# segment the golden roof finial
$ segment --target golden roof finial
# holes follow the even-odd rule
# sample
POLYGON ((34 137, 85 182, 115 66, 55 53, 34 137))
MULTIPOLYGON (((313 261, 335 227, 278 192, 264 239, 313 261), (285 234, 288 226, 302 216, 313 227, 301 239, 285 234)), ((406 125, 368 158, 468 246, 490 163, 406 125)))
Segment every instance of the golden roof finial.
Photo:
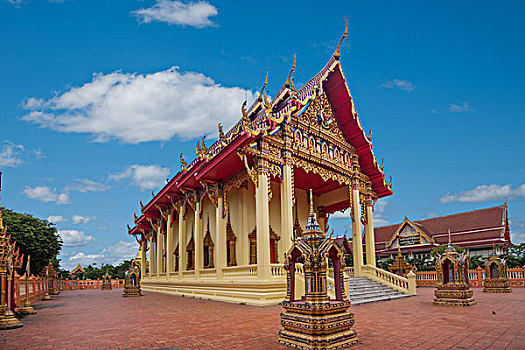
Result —
POLYGON ((450 246, 451 242, 451 232, 449 228, 448 230, 448 243, 450 246))
POLYGON ((222 140, 226 137, 225 136, 221 123, 218 123, 219 139, 222 140))
POLYGON ((290 88, 291 76, 294 71, 295 71, 296 61, 296 57, 295 53, 293 53, 294 59, 293 66, 289 73, 287 80, 285 84, 286 87, 289 88, 290 88))
POLYGON ((372 131, 370 128, 368 138, 371 143, 372 141, 372 131))
POLYGON ((206 137, 206 135, 202 137, 201 142, 201 147, 202 145, 201 149, 203 154, 208 152, 208 149, 205 144, 204 141, 206 137))
POLYGON ((381 171, 384 172, 384 158, 382 158, 381 171))
POLYGON ((343 40, 347 38, 348 22, 348 20, 345 15, 346 24, 345 31, 339 43, 333 56, 337 60, 339 60, 340 56, 340 47, 343 41, 343 40))
POLYGON ((260 92, 257 100, 260 102, 264 101, 263 100, 263 97, 264 91, 266 88, 268 80, 268 72, 266 72, 266 77, 265 82, 260 92))
POLYGON ((184 159, 183 157, 183 153, 180 153, 181 170, 182 171, 186 171, 187 169, 187 164, 184 159))

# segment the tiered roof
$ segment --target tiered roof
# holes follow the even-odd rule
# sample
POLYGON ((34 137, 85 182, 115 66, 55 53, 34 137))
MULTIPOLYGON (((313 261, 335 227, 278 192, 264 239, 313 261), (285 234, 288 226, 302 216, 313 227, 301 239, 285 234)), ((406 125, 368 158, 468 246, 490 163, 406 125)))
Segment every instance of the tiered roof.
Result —
MULTIPOLYGON (((138 235, 142 231, 150 228, 149 218, 153 220, 161 216, 160 210, 164 210, 178 196, 185 196, 185 190, 201 188, 201 182, 223 182, 244 169, 245 165, 237 155, 237 150, 261 138, 276 132, 282 123, 289 123, 291 119, 301 114, 312 100, 325 92, 345 138, 355 149, 358 156, 361 169, 370 179, 373 189, 380 198, 393 194, 391 187, 385 180, 385 176, 373 153, 371 140, 367 137, 358 117, 339 59, 339 49, 340 43, 336 51, 326 65, 307 83, 296 91, 293 81, 295 62, 286 82, 273 100, 268 102, 264 84, 258 99, 247 110, 242 106, 242 117, 225 135, 221 129, 219 139, 206 149, 203 140, 199 146, 203 150, 187 167, 181 155, 181 169, 145 206, 141 204, 142 215, 135 219, 135 226, 129 229, 129 234, 138 235)), ((341 41, 347 36, 346 31, 341 41)))

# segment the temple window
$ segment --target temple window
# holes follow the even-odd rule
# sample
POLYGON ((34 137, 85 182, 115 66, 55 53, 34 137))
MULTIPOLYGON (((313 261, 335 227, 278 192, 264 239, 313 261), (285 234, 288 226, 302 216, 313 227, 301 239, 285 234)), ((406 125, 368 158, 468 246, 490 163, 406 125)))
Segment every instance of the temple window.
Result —
POLYGON ((227 266, 235 266, 237 265, 236 256, 236 239, 237 239, 233 231, 230 220, 230 213, 228 209, 228 218, 226 230, 227 246, 227 252, 226 250, 227 258, 227 266))
POLYGON ((186 250, 187 252, 187 270, 193 270, 194 268, 195 246, 194 242, 193 231, 192 234, 186 250))
POLYGON ((214 244, 211 236, 209 226, 209 219, 208 217, 207 226, 207 230, 204 237, 203 242, 203 248, 204 268, 214 268, 213 253, 214 244))

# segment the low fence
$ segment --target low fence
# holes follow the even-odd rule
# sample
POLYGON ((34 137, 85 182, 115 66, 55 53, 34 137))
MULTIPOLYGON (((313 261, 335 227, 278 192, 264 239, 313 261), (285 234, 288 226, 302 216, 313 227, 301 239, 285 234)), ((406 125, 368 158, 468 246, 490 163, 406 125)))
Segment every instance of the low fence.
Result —
POLYGON ((17 310, 28 300, 31 302, 42 300, 49 290, 49 283, 46 277, 31 275, 27 280, 26 276, 20 276, 15 272, 11 291, 8 291, 8 295, 12 293, 12 298, 8 296, 9 306, 9 310, 17 310))
MULTIPOLYGON (((525 267, 520 268, 511 268, 507 269, 507 277, 512 287, 525 287, 525 267)), ((435 287, 437 276, 435 271, 424 271, 416 273, 416 283, 418 287, 435 287)), ((469 270, 469 281, 472 287, 484 287, 485 270, 479 267, 474 270, 469 270)))
MULTIPOLYGON (((42 300, 47 293, 49 293, 50 289, 55 291, 66 290, 95 289, 101 289, 102 287, 103 280, 99 279, 95 280, 68 280, 70 279, 62 280, 48 279, 47 277, 31 275, 28 279, 24 276, 20 276, 15 272, 10 295, 12 294, 12 298, 8 298, 9 302, 9 309, 17 311, 24 304, 27 299, 31 302, 42 300)), ((112 289, 124 288, 124 279, 117 279, 111 279, 112 289)))
MULTIPOLYGON (((64 290, 69 290, 92 289, 102 289, 103 279, 91 280, 87 280, 73 279, 71 280, 67 279, 65 280, 57 280, 56 283, 58 288, 64 290)), ((124 279, 120 279, 116 278, 111 280, 112 288, 115 289, 124 287, 124 279)))

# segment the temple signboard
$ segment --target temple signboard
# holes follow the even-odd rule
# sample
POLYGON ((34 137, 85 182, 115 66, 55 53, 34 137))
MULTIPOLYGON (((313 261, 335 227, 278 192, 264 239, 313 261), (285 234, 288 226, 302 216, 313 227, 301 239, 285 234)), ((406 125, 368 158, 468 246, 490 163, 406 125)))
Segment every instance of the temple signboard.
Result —
POLYGON ((405 246, 412 245, 421 244, 421 239, 419 235, 415 236, 411 236, 399 237, 399 245, 401 246, 405 246))

